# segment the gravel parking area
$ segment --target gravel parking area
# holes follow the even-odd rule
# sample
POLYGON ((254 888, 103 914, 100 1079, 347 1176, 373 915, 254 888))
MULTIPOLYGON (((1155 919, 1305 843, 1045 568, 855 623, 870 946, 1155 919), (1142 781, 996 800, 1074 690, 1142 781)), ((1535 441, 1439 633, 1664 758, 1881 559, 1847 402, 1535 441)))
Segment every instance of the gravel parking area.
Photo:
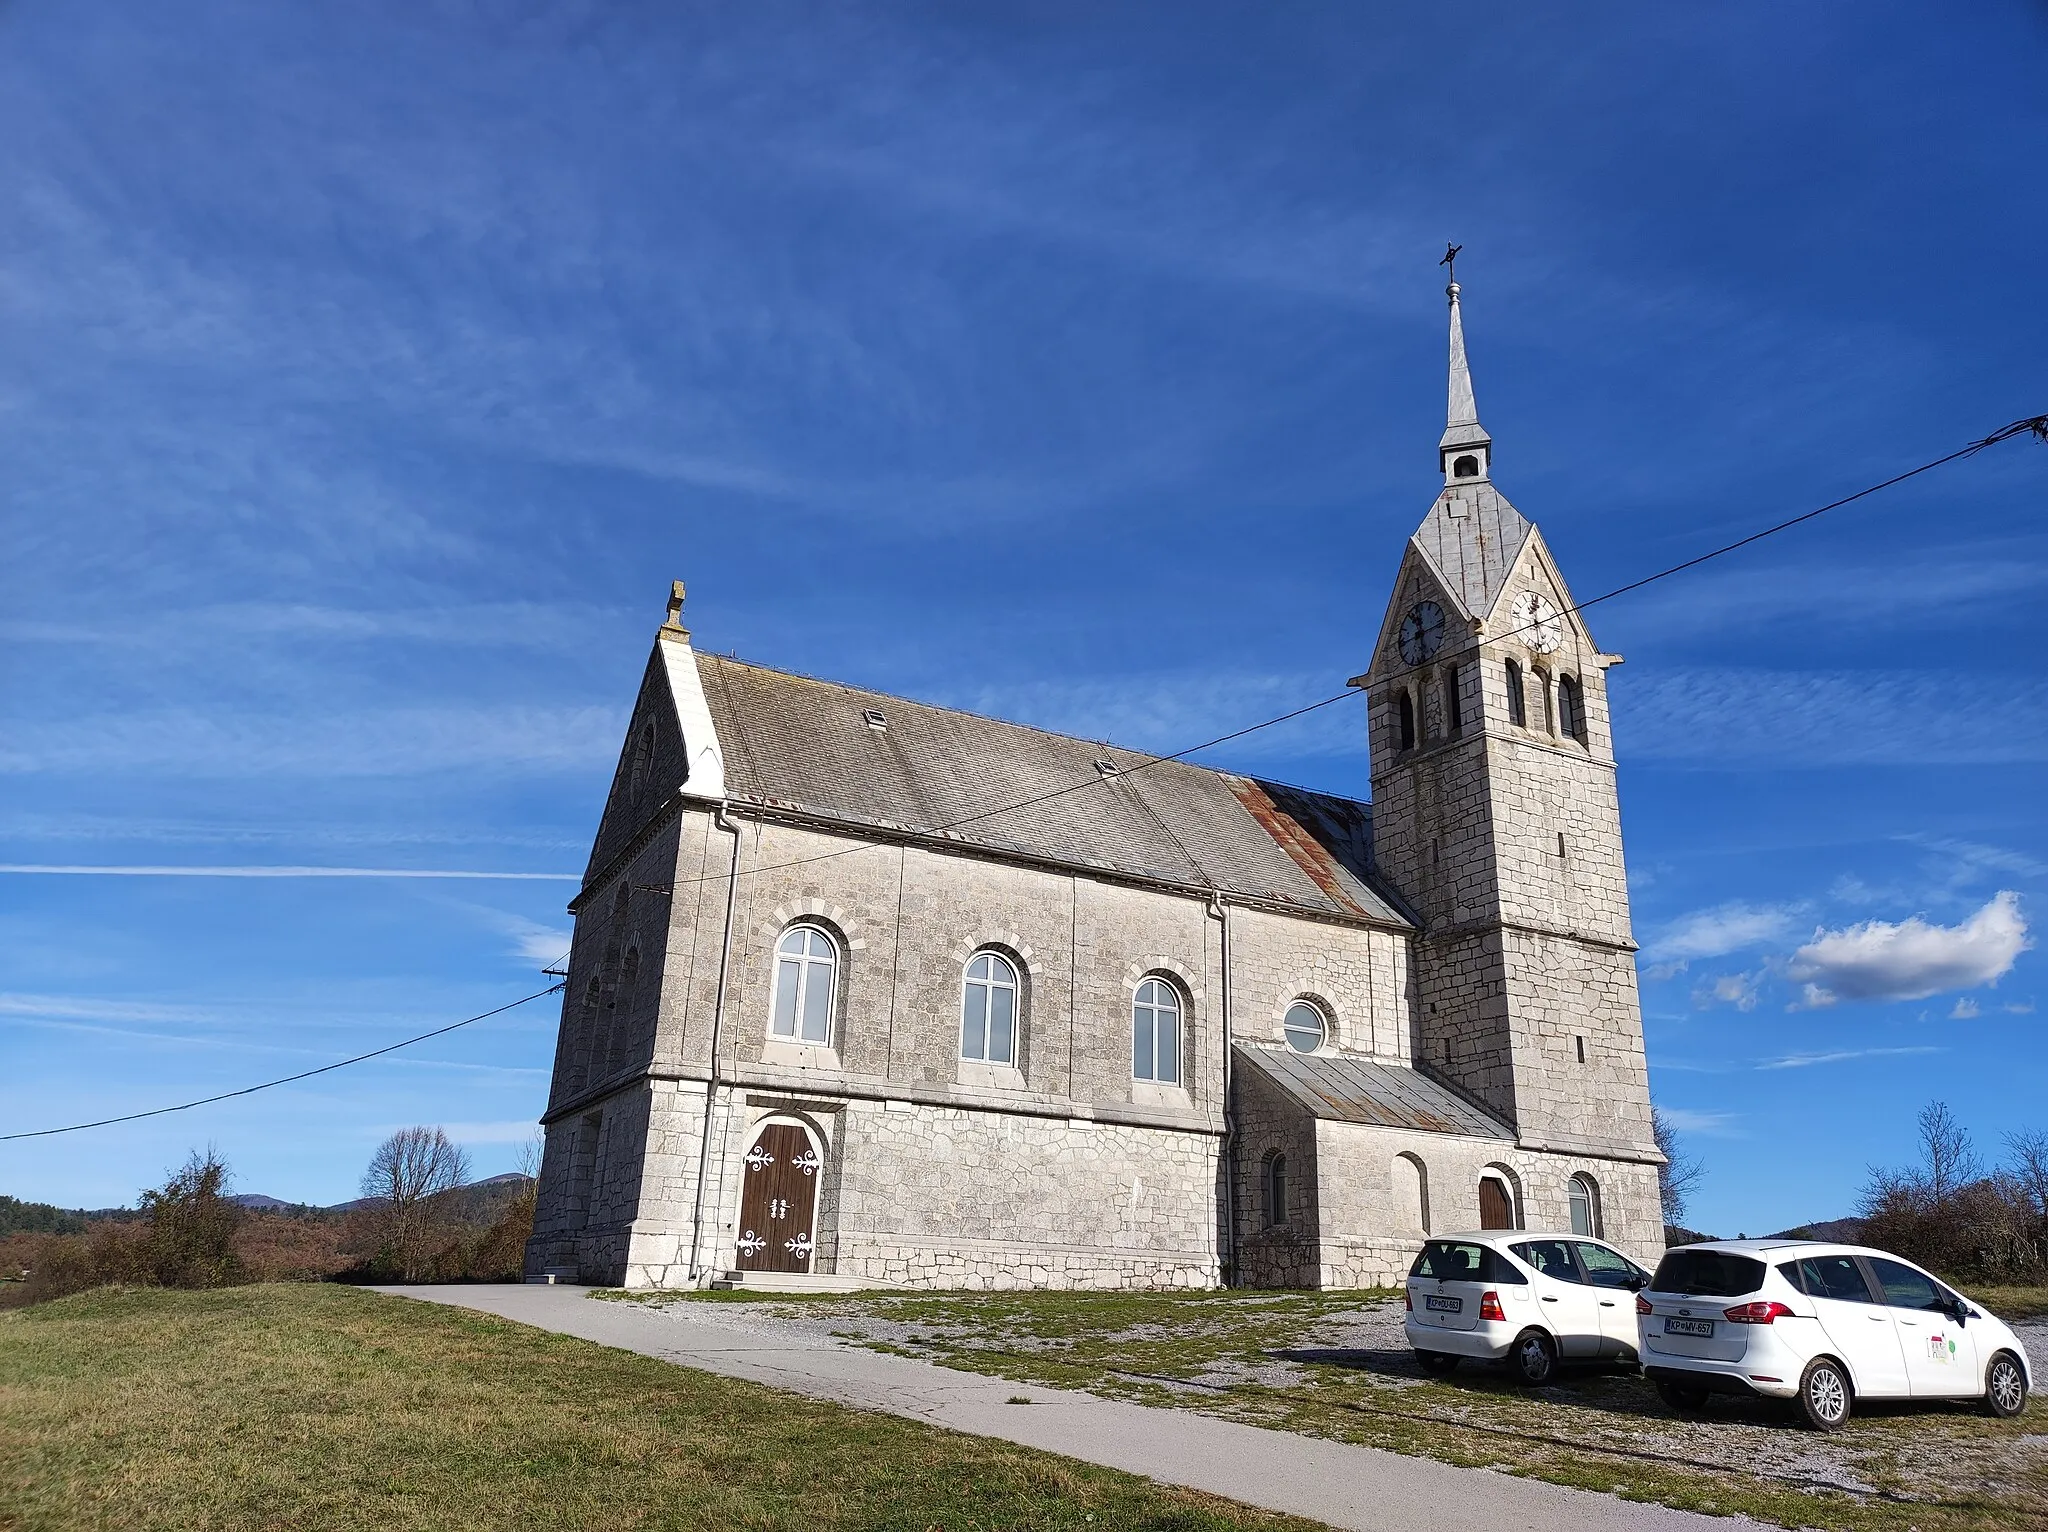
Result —
MULTIPOLYGON (((1789 1527, 1932 1528, 2048 1527, 2048 1417, 2038 1403, 2017 1421, 2000 1422, 1965 1404, 1872 1406, 1833 1436, 1808 1431, 1787 1405, 1717 1400, 1705 1419, 1676 1416, 1633 1369, 1567 1370, 1555 1386, 1531 1391, 1470 1364, 1446 1380, 1427 1377, 1415 1367, 1404 1337, 1398 1295, 1222 1293, 1218 1294, 957 1293, 734 1301, 726 1295, 639 1297, 653 1304, 720 1302, 719 1320, 779 1336, 827 1337, 1016 1380, 1183 1408, 1471 1465, 1490 1465, 1563 1483, 1623 1492, 1686 1509, 1744 1513, 1789 1527)), ((2034 1322, 2022 1334, 2037 1364, 2048 1360, 2048 1323, 2034 1322)))

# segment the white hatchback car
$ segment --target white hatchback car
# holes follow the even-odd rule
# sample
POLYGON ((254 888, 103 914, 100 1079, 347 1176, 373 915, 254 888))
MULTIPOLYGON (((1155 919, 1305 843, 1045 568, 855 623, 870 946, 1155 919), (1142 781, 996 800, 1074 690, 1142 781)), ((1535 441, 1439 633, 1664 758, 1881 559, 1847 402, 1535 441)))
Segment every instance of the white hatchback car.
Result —
POLYGON ((2020 1414, 2032 1383, 2025 1347, 2006 1325, 1920 1269, 1888 1253, 1861 1247, 1781 1240, 1718 1241, 1671 1249, 1635 1304, 1643 1369, 1672 1408, 1700 1410, 1713 1392, 1796 1399, 1813 1427, 1831 1431, 1847 1421, 1854 1400, 1885 1398, 1977 1398, 2000 1418, 2020 1414))
POLYGON ((1638 1339, 1632 1295, 1647 1283, 1649 1274, 1605 1242, 1576 1235, 1515 1230, 1489 1230, 1427 1239, 1407 1278, 1405 1332, 1423 1370, 1446 1374, 1462 1360, 1506 1361, 1518 1379, 1533 1386, 1550 1382, 1561 1361, 1634 1362, 1638 1339))

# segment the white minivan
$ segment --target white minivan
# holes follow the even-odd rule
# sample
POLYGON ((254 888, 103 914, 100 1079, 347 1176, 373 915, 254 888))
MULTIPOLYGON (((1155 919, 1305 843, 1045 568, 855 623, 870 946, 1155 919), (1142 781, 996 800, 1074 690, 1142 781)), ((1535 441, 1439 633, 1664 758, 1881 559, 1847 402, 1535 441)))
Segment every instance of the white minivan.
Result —
POLYGON ((1919 1268, 1889 1253, 1861 1247, 1786 1240, 1713 1241, 1669 1250, 1635 1304, 1641 1362, 1663 1398, 1675 1409, 1698 1410, 1714 1392, 1796 1399, 1811 1425, 1826 1431, 1842 1426, 1858 1398, 1975 1398, 2001 1418, 2020 1414, 2031 1385, 2031 1367, 2024 1347, 2008 1326, 1919 1268))
POLYGON ((1647 1283, 1649 1274, 1605 1242, 1576 1235, 1515 1230, 1489 1230, 1432 1237, 1426 1241, 1407 1278, 1405 1333, 1424 1371, 1447 1374, 1463 1359, 1506 1363, 1517 1378, 1535 1387, 1550 1382, 1561 1362, 1634 1362, 1638 1338, 1632 1295, 1647 1283))

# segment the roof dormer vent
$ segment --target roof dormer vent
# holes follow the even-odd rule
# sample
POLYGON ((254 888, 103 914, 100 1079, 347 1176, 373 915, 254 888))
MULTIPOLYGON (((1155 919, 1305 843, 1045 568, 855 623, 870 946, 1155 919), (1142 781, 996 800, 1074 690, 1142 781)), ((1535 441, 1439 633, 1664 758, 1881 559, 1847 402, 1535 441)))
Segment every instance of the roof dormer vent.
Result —
POLYGON ((1105 759, 1097 759, 1094 763, 1095 768, 1103 779, 1114 779, 1120 775, 1120 768, 1112 761, 1105 759))
POLYGON ((869 708, 862 710, 862 718, 866 725, 871 729, 877 732, 886 732, 888 726, 885 715, 879 709, 869 708))

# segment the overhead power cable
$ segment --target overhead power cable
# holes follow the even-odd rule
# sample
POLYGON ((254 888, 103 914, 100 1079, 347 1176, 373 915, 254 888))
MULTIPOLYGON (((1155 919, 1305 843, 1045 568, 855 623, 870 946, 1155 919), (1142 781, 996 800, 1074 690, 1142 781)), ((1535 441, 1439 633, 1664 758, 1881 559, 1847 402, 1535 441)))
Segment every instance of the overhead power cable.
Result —
POLYGON ((182 1111, 262 1091, 350 1066, 474 1024, 561 990, 564 986, 560 983, 466 1019, 358 1055, 285 1077, 180 1104, 88 1122, 34 1131, 0 1134, 0 1141, 31 1139, 128 1122, 182 1111))
MULTIPOLYGON (((1570 606, 1559 615, 1577 613, 1726 555, 1930 471, 2028 433, 2048 443, 2048 414, 2020 419, 1980 440, 1834 501, 1570 606)), ((168 1107, 57 1128, 0 1135, 0 1142, 49 1136, 178 1112, 261 1091, 353 1065, 473 1024, 561 990, 566 980, 487 1012, 354 1057, 250 1087, 168 1107)), ((1346 690, 1167 755, 1153 756, 1118 771, 1119 777, 1192 755, 1300 717, 1361 693, 1347 686, 1346 690)), ((1036 805, 1110 780, 1100 775, 933 827, 940 833, 1036 805)), ((833 859, 882 844, 866 840, 831 852, 742 870, 742 877, 833 859)), ((720 880, 724 875, 709 875, 649 889, 655 892, 672 892, 676 887, 720 880)), ((1539 625, 1533 622, 1493 637, 1512 638, 1539 625)))
MULTIPOLYGON (((1562 609, 1558 616, 1575 614, 1726 555, 1923 474, 2029 432, 2048 443, 2048 414, 2020 419, 1982 439, 1834 501, 1562 609)), ((1361 692, 1349 687, 1344 691, 1170 754, 1151 757, 1117 771, 1124 778, 1153 766, 1179 760, 1333 705, 1361 692)), ((924 833, 942 834, 1105 783, 1111 779, 1100 774, 1040 794, 935 826, 924 833)), ((883 843, 864 840, 833 851, 742 869, 742 877, 818 863, 869 849, 883 843)), ((723 880, 725 874, 709 874, 662 885, 635 885, 649 892, 672 893, 676 888, 723 880)), ((1547 616, 1491 637, 1488 642, 1514 638, 1553 619, 1547 616)))

